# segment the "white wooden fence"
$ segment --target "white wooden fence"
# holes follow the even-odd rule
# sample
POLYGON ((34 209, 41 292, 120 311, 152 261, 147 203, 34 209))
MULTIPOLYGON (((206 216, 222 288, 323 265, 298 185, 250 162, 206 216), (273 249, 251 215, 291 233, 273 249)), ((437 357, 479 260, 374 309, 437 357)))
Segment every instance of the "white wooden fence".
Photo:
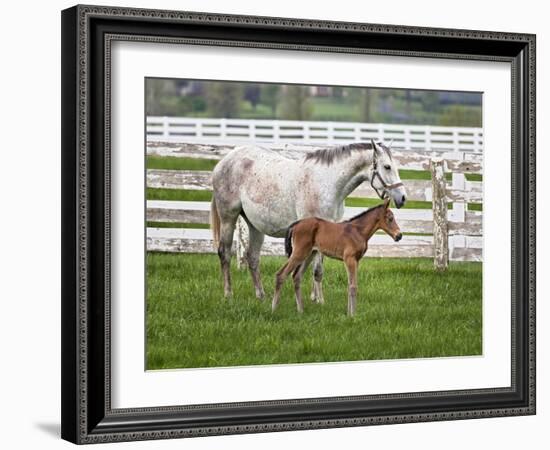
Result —
POLYGON ((147 121, 147 140, 152 141, 177 142, 221 143, 266 142, 274 143, 333 144, 367 141, 371 139, 387 141, 393 140, 392 149, 427 151, 483 152, 483 132, 481 128, 453 127, 357 123, 349 122, 329 122, 233 119, 207 119, 148 116, 147 121))
MULTIPOLYGON (((423 153, 407 151, 394 151, 393 155, 401 168, 413 170, 430 170, 430 164, 433 158, 444 159, 444 170, 453 173, 453 181, 444 185, 446 200, 454 206, 448 210, 445 226, 448 231, 446 242, 448 258, 453 261, 482 261, 482 212, 467 211, 466 204, 472 202, 483 203, 482 183, 466 181, 464 174, 482 172, 482 155, 452 152, 435 152, 423 153)), ((407 235, 398 243, 393 242, 387 235, 375 235, 369 245, 368 256, 407 257, 434 257, 434 217, 431 209, 402 209, 393 211, 403 232, 424 235, 407 235)), ((147 228, 147 248, 152 251, 209 253, 214 252, 210 230, 204 229, 158 228, 147 228)), ((210 202, 147 201, 147 220, 151 222, 184 223, 208 223, 210 202)), ((211 190, 211 171, 164 170, 148 169, 147 174, 147 186, 153 188, 211 190)), ((147 148, 148 155, 219 159, 232 149, 233 145, 212 145, 183 143, 149 142, 147 148)), ((432 180, 407 180, 405 182, 408 200, 432 201, 432 180)), ((320 146, 292 145, 279 145, 269 146, 295 159, 320 146)), ((265 254, 284 255, 282 239, 266 238, 262 251, 265 254)), ((352 197, 377 197, 370 187, 364 184, 351 193, 352 197)), ((345 207, 345 217, 351 217, 365 208, 345 207)), ((235 244, 239 251, 238 241, 244 238, 237 236, 235 244)))

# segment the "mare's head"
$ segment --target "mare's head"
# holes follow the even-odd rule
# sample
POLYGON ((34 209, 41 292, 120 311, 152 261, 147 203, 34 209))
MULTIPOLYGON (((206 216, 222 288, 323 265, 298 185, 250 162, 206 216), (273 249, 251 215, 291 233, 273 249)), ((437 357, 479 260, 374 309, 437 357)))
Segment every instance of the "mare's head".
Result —
POLYGON ((402 234, 400 229, 396 221, 393 213, 389 207, 390 202, 389 198, 385 199, 383 207, 381 206, 378 220, 377 227, 385 232, 397 242, 402 239, 402 234))
POLYGON ((380 142, 376 143, 371 139, 372 148, 374 148, 371 181, 371 185, 381 198, 389 198, 393 199, 396 207, 401 208, 404 204, 406 200, 406 192, 399 175, 397 165, 392 156, 390 150, 390 146, 380 142))

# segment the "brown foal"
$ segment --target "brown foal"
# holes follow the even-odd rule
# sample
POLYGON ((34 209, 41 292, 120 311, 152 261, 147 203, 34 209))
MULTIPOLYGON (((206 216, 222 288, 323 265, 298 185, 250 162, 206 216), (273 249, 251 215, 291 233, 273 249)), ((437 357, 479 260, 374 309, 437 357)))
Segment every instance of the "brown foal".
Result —
POLYGON ((354 316, 356 308, 357 280, 357 271, 358 263, 368 249, 368 241, 377 230, 383 230, 397 242, 401 239, 402 235, 392 212, 388 207, 390 202, 387 198, 383 204, 368 210, 346 221, 338 223, 328 221, 315 217, 303 219, 291 225, 287 231, 285 242, 285 248, 289 259, 283 267, 277 272, 275 291, 271 310, 275 311, 280 299, 280 290, 289 273, 293 273, 296 300, 298 312, 303 313, 303 302, 301 292, 301 282, 303 275, 312 259, 315 251, 332 258, 342 260, 345 264, 348 275, 348 315, 354 316))

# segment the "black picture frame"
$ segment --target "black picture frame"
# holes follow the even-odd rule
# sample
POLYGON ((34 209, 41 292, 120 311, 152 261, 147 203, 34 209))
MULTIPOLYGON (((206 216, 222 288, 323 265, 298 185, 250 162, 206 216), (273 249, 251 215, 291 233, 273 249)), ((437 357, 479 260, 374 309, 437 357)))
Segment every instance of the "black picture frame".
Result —
POLYGON ((530 34, 445 29, 263 17, 241 16, 79 5, 62 11, 62 437, 75 444, 352 426, 535 414, 535 36, 530 34), (119 410, 110 407, 110 181, 110 67, 110 43, 116 39, 174 43, 182 41, 218 45, 442 58, 509 61, 512 68, 512 213, 512 383, 510 387, 478 390, 305 399, 228 404, 144 408, 119 410))

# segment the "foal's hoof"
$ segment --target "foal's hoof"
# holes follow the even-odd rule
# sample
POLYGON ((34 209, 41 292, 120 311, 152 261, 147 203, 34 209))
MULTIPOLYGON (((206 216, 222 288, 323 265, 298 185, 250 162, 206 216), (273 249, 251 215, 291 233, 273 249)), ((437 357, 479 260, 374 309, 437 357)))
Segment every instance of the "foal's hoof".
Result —
POLYGON ((265 299, 265 292, 263 291, 259 291, 261 292, 256 292, 256 298, 261 302, 263 302, 265 299))

